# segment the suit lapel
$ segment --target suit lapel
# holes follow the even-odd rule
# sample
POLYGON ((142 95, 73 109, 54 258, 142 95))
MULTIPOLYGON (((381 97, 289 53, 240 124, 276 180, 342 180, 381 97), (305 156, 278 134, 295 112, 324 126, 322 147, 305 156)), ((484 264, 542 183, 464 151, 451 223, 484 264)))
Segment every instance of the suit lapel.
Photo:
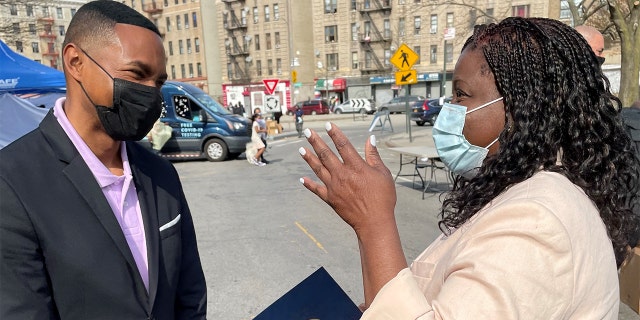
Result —
POLYGON ((157 213, 157 195, 155 192, 154 184, 150 176, 140 169, 137 163, 141 163, 136 152, 130 147, 130 143, 126 143, 129 161, 133 176, 141 208, 142 216, 144 224, 147 247, 149 285, 149 310, 153 310, 153 306, 157 290, 159 270, 158 269, 160 265, 159 258, 159 225, 157 213))
POLYGON ((138 291, 142 293, 141 300, 146 302, 146 290, 137 270, 137 266, 122 230, 114 214, 112 209, 106 199, 103 192, 86 163, 64 131, 53 114, 53 108, 41 123, 40 128, 45 138, 59 158, 59 160, 67 164, 63 171, 72 184, 75 188, 77 193, 85 200, 103 227, 107 232, 133 272, 137 275, 136 287, 138 291))

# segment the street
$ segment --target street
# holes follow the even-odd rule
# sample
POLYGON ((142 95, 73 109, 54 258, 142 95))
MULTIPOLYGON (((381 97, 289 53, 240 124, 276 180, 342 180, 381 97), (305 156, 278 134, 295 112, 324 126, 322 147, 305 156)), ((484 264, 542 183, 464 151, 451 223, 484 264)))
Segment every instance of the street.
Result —
MULTIPOLYGON (((270 142, 265 156, 271 163, 263 168, 249 164, 242 154, 239 159, 222 162, 193 161, 175 162, 194 218, 200 253, 208 287, 208 319, 251 319, 282 295, 321 266, 325 268, 357 305, 363 302, 360 262, 355 233, 326 204, 300 184, 299 177, 316 178, 297 151, 300 146, 310 147, 306 140, 294 136, 270 142)), ((399 177, 396 183, 397 200, 396 217, 405 254, 409 263, 441 233, 437 226, 440 198, 438 193, 430 193, 422 200, 418 181, 413 189, 411 177, 399 177)), ((362 154, 372 116, 359 121, 345 115, 333 121, 347 133, 357 150, 362 154)), ((379 152, 394 176, 399 166, 399 156, 387 150, 381 145, 393 134, 386 132, 374 131, 379 141, 379 152)), ((412 124, 413 133, 423 133, 413 144, 430 143, 425 137, 430 136, 431 126, 419 127, 412 124)), ((391 119, 396 133, 405 133, 405 115, 392 115, 391 119)), ((329 140, 324 130, 324 121, 306 121, 305 126, 313 129, 329 140)), ((640 319, 637 315, 625 306, 621 308, 621 319, 640 319)), ((284 122, 284 132, 296 131, 293 124, 284 122)), ((443 175, 438 181, 444 181, 443 175)))

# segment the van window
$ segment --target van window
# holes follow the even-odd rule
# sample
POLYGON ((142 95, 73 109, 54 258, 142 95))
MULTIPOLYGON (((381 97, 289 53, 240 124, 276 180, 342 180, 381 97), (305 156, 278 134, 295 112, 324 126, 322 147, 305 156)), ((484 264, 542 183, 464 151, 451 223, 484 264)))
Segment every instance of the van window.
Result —
POLYGON ((199 93, 192 93, 195 98, 202 104, 206 106, 208 108, 213 112, 220 114, 232 114, 228 110, 222 107, 221 105, 208 95, 203 92, 199 93))
POLYGON ((193 120, 194 115, 199 115, 202 108, 198 104, 193 102, 191 99, 186 96, 180 95, 174 95, 172 99, 173 99, 176 114, 180 117, 189 120, 193 120))

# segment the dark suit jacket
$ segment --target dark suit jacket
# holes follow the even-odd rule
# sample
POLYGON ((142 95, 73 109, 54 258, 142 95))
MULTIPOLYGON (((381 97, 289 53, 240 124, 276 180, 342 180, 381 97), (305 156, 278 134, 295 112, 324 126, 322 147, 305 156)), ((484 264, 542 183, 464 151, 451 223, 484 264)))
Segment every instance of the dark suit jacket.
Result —
POLYGON ((152 154, 135 143, 127 143, 127 151, 141 207, 148 250, 149 272, 149 294, 145 288, 123 233, 103 193, 88 167, 51 112, 35 130, 0 151, 0 320, 19 319, 206 319, 206 286, 197 247, 192 218, 175 168, 168 162, 152 154), (174 225, 160 232, 160 226, 177 221, 174 225))

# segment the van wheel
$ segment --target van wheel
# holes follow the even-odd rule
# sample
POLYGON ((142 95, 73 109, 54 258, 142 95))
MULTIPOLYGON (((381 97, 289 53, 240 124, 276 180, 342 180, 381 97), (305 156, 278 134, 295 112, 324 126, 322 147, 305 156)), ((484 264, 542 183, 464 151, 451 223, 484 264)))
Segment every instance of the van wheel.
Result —
POLYGON ((224 161, 226 158, 228 153, 226 144, 222 140, 218 139, 211 139, 206 142, 204 149, 204 152, 208 160, 216 162, 219 161, 224 161))
POLYGON ((416 121, 416 125, 419 126, 424 126, 425 122, 423 121, 416 121))
POLYGON ((311 114, 312 115, 317 115, 317 112, 316 111, 312 111, 311 114))

